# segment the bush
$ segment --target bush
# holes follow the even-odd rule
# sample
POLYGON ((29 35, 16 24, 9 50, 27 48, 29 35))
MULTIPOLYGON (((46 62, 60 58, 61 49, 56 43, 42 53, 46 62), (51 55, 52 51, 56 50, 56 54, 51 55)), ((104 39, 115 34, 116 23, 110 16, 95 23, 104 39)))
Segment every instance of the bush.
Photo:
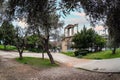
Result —
POLYGON ((74 52, 74 55, 77 56, 84 56, 88 53, 90 52, 87 50, 78 50, 74 52))
POLYGON ((74 57, 74 52, 70 51, 66 52, 61 52, 64 54, 68 56, 74 57))
POLYGON ((4 45, 0 45, 0 50, 11 51, 17 50, 16 49, 16 47, 11 45, 6 45, 6 49, 5 50, 4 45))
POLYGON ((42 50, 35 48, 31 48, 33 49, 27 49, 32 52, 37 52, 38 53, 42 52, 42 50))

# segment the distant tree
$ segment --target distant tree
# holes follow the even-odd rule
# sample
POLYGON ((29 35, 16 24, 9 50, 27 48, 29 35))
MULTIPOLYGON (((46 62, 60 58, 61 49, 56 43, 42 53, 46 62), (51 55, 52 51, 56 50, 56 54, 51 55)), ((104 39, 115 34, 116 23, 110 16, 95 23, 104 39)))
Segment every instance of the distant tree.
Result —
POLYGON ((104 46, 105 46, 106 42, 105 38, 104 38, 101 36, 97 34, 96 34, 94 43, 95 49, 95 51, 101 51, 104 46))
POLYGON ((89 47, 88 43, 89 45, 88 38, 86 35, 87 34, 87 30, 84 26, 83 30, 80 30, 82 31, 77 33, 77 35, 76 33, 72 40, 74 43, 74 47, 80 49, 84 49, 89 47))
POLYGON ((2 43, 3 41, 4 48, 6 51, 6 45, 9 45, 7 44, 12 45, 14 44, 14 39, 13 41, 15 32, 14 27, 11 23, 8 22, 10 21, 4 21, 1 26, 0 29, 1 32, 0 33, 1 38, 0 36, 2 43))
POLYGON ((37 35, 29 35, 31 36, 27 36, 27 43, 26 48, 31 49, 36 47, 36 44, 38 44, 38 41, 39 39, 37 35))
MULTIPOLYGON (((39 36, 36 34, 28 36, 27 37, 26 49, 31 50, 29 51, 42 52, 43 54, 44 50, 44 46, 43 41, 42 42, 40 38, 39 40, 39 36)), ((43 56, 42 58, 44 58, 43 56)))
POLYGON ((23 56, 22 55, 26 45, 27 39, 26 41, 27 34, 27 30, 20 27, 17 27, 15 28, 16 32, 14 36, 15 45, 19 53, 19 59, 23 59, 23 56))
POLYGON ((91 50, 94 46, 95 50, 95 51, 99 51, 104 47, 105 43, 106 43, 104 38, 99 35, 92 29, 88 29, 88 31, 84 26, 83 30, 80 30, 82 31, 77 33, 77 35, 76 33, 72 40, 74 43, 73 47, 80 50, 83 49, 91 48, 91 50))

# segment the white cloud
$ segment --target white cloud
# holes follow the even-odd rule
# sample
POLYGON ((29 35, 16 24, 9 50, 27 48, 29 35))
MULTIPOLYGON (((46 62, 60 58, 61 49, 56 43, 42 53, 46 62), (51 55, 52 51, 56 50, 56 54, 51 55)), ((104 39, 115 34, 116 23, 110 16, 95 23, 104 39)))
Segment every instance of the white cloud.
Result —
POLYGON ((65 19, 65 23, 68 24, 78 24, 82 25, 89 24, 89 21, 84 17, 78 17, 76 18, 72 17, 74 18, 69 18, 65 19))
POLYGON ((108 30, 105 31, 105 28, 103 26, 99 25, 94 28, 94 29, 97 33, 101 35, 106 34, 108 34, 108 30))
POLYGON ((99 31, 105 30, 104 29, 104 27, 102 26, 96 26, 94 29, 94 30, 99 31))
POLYGON ((84 25, 88 28, 92 27, 90 26, 90 22, 88 21, 85 13, 83 12, 79 13, 81 12, 70 12, 72 13, 64 18, 63 19, 65 23, 64 27, 65 27, 69 24, 78 24, 79 28, 80 31, 82 29, 84 25))
POLYGON ((84 17, 86 16, 84 12, 72 12, 71 15, 84 17))
POLYGON ((19 27, 24 28, 28 26, 28 24, 24 21, 14 21, 12 22, 14 26, 21 26, 19 27))
POLYGON ((27 27, 28 26, 27 23, 23 22, 25 21, 21 21, 17 23, 19 24, 18 25, 23 28, 27 27))

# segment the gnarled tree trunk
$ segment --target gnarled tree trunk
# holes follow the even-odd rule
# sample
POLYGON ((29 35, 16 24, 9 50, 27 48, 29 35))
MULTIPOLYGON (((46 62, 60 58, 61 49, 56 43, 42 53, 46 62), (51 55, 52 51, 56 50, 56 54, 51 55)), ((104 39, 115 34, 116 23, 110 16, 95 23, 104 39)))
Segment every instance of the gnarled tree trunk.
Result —
POLYGON ((45 38, 46 43, 45 44, 45 49, 47 53, 47 54, 49 57, 51 64, 55 64, 55 62, 49 50, 49 37, 48 35, 46 40, 45 38))
POLYGON ((23 58, 22 54, 23 53, 19 52, 19 59, 22 60, 23 58))
POLYGON ((23 58, 23 56, 22 56, 24 48, 20 49, 21 48, 17 48, 19 53, 19 59, 22 60, 23 58))

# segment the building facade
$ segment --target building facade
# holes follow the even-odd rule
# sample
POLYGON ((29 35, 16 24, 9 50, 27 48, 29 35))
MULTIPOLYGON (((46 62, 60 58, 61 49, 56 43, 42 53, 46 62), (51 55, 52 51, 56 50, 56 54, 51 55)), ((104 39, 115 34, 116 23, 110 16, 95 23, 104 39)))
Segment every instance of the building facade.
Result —
POLYGON ((74 35, 75 34, 78 32, 78 24, 73 24, 75 25, 70 24, 66 26, 64 30, 64 38, 62 40, 62 52, 64 52, 73 50, 71 47, 73 43, 72 40, 72 38, 74 35))

